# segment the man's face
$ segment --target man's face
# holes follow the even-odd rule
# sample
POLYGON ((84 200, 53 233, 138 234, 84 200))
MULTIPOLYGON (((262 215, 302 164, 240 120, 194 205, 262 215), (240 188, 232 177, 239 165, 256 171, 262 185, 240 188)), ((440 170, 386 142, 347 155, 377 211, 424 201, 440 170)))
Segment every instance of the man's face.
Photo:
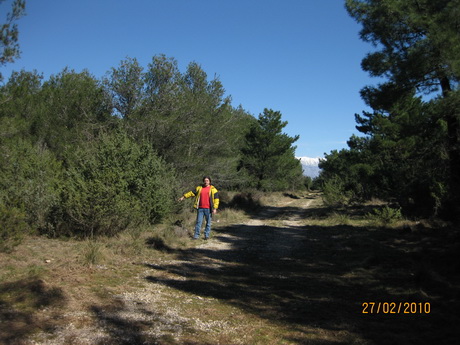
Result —
POLYGON ((207 178, 206 177, 203 181, 205 186, 209 186, 210 184, 210 180, 207 178))

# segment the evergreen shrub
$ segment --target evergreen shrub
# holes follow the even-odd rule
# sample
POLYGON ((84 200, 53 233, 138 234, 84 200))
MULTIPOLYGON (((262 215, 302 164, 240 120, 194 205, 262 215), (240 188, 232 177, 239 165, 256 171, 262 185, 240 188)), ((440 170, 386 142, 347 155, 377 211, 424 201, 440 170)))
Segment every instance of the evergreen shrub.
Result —
POLYGON ((372 213, 367 213, 367 219, 371 222, 377 225, 383 226, 387 225, 391 225, 403 218, 400 208, 393 208, 386 205, 380 209, 374 209, 372 213))
POLYGON ((48 216, 50 212, 59 202, 59 198, 62 168, 52 152, 48 150, 45 146, 37 144, 33 146, 30 142, 17 138, 3 142, 0 146, 1 151, 0 158, 0 201, 7 210, 9 214, 17 214, 15 210, 20 210, 21 216, 31 229, 35 229, 40 230, 48 227, 48 216))
POLYGON ((13 208, 7 207, 4 204, 0 203, 0 252, 10 252, 16 245, 20 244, 25 234, 29 231, 29 227, 26 221, 26 217, 25 213, 21 210, 17 208, 13 208))
POLYGON ((352 192, 346 190, 344 184, 340 178, 335 177, 325 181, 323 185, 323 200, 325 205, 330 207, 343 206, 347 205, 351 199, 352 195, 352 192))
POLYGON ((240 209, 246 211, 254 211, 261 207, 261 201, 260 201, 262 194, 259 192, 248 192, 246 193, 242 192, 244 193, 239 193, 235 195, 234 196, 229 205, 229 206, 234 208, 236 209, 240 209))
POLYGON ((123 132, 113 134, 104 134, 95 142, 79 147, 70 160, 70 165, 65 174, 66 178, 62 195, 62 212, 57 224, 65 233, 82 237, 90 237, 102 235, 113 236, 125 230, 130 227, 159 221, 171 211, 173 205, 174 177, 172 170, 155 153, 147 144, 140 145, 134 142, 123 132))

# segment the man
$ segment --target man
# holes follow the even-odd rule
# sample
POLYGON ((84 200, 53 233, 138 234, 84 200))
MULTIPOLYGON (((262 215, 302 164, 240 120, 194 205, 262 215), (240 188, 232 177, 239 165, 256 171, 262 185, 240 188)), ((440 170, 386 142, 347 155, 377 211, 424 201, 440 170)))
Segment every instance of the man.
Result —
POLYGON ((217 209, 219 205, 219 196, 218 191, 215 187, 211 185, 211 178, 206 175, 203 179, 203 184, 196 187, 195 191, 190 191, 184 194, 179 200, 180 201, 190 197, 195 197, 194 208, 198 209, 197 210, 197 216, 194 235, 192 239, 197 239, 200 237, 200 233, 202 224, 204 217, 206 220, 206 225, 204 234, 205 240, 209 239, 211 230, 211 222, 212 214, 216 214, 217 209))

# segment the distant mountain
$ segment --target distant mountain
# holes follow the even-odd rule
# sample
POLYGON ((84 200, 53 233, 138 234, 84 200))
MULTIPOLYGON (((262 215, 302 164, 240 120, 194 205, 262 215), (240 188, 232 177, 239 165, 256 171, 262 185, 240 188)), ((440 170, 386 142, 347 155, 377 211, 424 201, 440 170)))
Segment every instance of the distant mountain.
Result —
POLYGON ((318 165, 319 165, 319 163, 322 158, 301 157, 295 157, 300 160, 302 167, 304 176, 310 176, 308 177, 314 178, 318 176, 321 170, 318 165))

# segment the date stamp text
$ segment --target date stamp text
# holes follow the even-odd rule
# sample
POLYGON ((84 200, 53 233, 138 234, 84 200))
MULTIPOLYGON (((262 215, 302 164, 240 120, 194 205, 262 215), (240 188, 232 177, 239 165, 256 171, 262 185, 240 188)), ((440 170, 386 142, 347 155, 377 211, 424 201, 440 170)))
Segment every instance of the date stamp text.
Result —
POLYGON ((362 313, 365 314, 427 314, 431 313, 431 306, 430 302, 362 302, 362 313))

